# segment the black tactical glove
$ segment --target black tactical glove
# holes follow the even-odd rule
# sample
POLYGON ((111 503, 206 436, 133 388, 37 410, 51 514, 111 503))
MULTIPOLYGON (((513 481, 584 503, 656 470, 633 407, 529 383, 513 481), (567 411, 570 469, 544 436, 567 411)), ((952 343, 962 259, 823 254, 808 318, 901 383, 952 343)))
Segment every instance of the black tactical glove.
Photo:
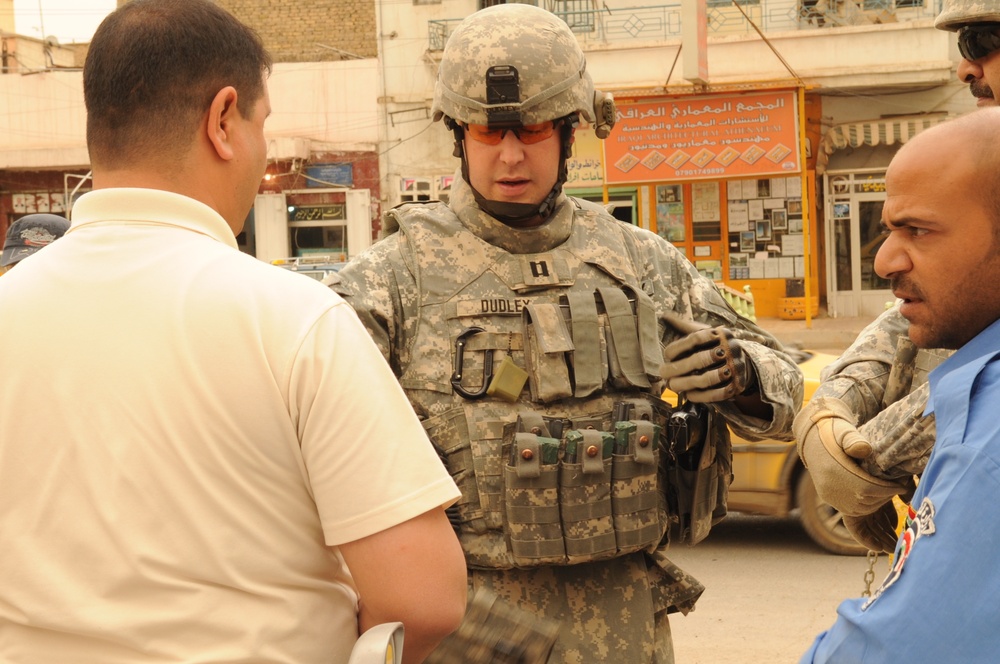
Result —
POLYGON ((740 395, 752 395, 758 392, 755 372, 752 363, 747 358, 739 339, 735 338, 731 330, 721 326, 693 331, 686 336, 667 345, 663 352, 665 361, 661 367, 661 376, 666 382, 666 387, 676 393, 683 393, 687 399, 693 402, 709 403, 728 400, 740 395))

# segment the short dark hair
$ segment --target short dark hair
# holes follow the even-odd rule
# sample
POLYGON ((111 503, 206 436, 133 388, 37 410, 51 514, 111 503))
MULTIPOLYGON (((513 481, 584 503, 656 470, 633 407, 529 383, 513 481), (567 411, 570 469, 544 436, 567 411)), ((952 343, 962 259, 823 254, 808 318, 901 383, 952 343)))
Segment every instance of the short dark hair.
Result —
POLYGON ((270 73, 272 60, 257 33, 209 0, 132 0, 111 13, 96 30, 85 62, 83 78, 87 120, 87 141, 92 163, 122 165, 134 163, 153 153, 166 158, 182 156, 189 148, 202 116, 219 90, 231 84, 238 93, 237 108, 244 117, 251 118, 255 104, 264 95, 265 75, 270 73))

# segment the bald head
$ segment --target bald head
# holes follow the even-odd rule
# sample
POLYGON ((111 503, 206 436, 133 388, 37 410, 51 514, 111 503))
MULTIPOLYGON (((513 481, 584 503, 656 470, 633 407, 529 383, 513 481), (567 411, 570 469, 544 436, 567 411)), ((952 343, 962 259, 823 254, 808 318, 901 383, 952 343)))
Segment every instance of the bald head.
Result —
POLYGON ((886 177, 887 196, 882 211, 882 222, 888 233, 874 260, 876 273, 889 280, 894 296, 901 301, 900 312, 910 323, 909 336, 919 348, 959 348, 1000 317, 1000 299, 989 285, 1000 281, 1000 151, 995 144, 1000 132, 1000 108, 982 109, 922 132, 899 151, 890 164, 886 177))
POLYGON ((929 186, 939 187, 955 196, 977 196, 984 207, 990 210, 995 221, 994 241, 1000 247, 1000 137, 1000 120, 1000 107, 988 107, 947 121, 920 133, 901 148, 891 162, 887 172, 887 180, 903 171, 912 172, 926 171, 935 174, 928 180, 929 186))

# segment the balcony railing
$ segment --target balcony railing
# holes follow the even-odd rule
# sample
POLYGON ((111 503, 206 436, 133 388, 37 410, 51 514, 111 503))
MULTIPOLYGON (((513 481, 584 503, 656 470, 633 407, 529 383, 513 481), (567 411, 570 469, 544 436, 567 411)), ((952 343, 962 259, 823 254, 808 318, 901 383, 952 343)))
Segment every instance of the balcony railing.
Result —
MULTIPOLYGON (((755 33, 754 29, 743 13, 765 33, 801 30, 817 30, 838 27, 909 21, 934 17, 941 12, 941 0, 738 0, 739 8, 730 0, 708 0, 708 29, 711 34, 755 33)), ((651 6, 639 6, 619 8, 604 6, 600 8, 573 9, 580 4, 556 0, 554 13, 566 21, 584 44, 635 41, 659 41, 681 37, 681 2, 651 6)), ((462 19, 429 20, 429 47, 431 51, 442 51, 451 32, 462 19)))

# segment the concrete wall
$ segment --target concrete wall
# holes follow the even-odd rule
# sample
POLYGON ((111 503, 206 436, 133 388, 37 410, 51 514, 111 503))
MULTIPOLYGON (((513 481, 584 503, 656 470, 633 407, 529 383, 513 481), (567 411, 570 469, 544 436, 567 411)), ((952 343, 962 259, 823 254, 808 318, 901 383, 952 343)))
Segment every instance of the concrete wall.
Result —
MULTIPOLYGON (((702 89, 682 79, 685 53, 681 48, 679 14, 660 0, 631 0, 614 4, 605 14, 632 11, 633 25, 642 24, 645 31, 630 39, 613 34, 610 18, 591 33, 578 34, 597 87, 614 93, 618 99, 747 90, 762 86, 803 84, 809 94, 821 97, 824 130, 841 122, 937 111, 957 114, 972 109, 971 98, 954 78, 958 57, 953 34, 934 29, 932 1, 918 13, 905 12, 885 23, 840 24, 788 19, 798 5, 788 0, 763 0, 753 16, 767 30, 765 42, 745 19, 729 10, 710 9, 708 18, 714 22, 708 38, 709 85, 702 89)), ((440 51, 432 48, 434 30, 449 32, 459 20, 477 10, 478 0, 445 0, 431 4, 376 0, 383 76, 380 110, 385 131, 383 163, 384 203, 397 204, 400 177, 437 177, 454 172, 458 162, 452 155, 452 138, 439 123, 432 125, 429 115, 440 51)))

